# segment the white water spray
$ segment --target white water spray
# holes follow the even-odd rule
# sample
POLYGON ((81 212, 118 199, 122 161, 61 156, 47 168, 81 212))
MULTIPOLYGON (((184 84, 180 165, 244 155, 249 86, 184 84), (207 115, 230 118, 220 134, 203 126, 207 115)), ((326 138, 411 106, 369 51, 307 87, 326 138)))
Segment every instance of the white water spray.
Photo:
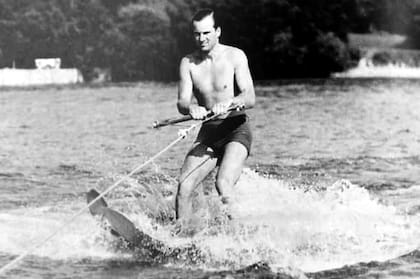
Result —
MULTIPOLYGON (((306 272, 335 268, 345 265, 376 260, 387 260, 416 249, 419 236, 420 226, 419 217, 405 215, 395 207, 381 203, 366 190, 345 180, 339 181, 322 191, 306 191, 302 189, 294 189, 285 181, 263 177, 250 170, 246 170, 234 190, 234 199, 232 210, 235 220, 219 226, 209 227, 191 238, 181 238, 172 235, 168 227, 158 225, 144 214, 136 212, 134 205, 126 208, 125 213, 138 227, 167 243, 176 246, 181 246, 193 242, 207 259, 200 267, 212 269, 240 268, 261 261, 268 262, 272 268, 280 270, 286 267, 298 268, 306 272)), ((55 259, 68 259, 92 257, 101 259, 129 257, 129 252, 116 251, 113 243, 115 239, 102 229, 93 218, 86 213, 60 235, 34 254, 55 259)), ((41 208, 22 208, 0 214, 0 253, 18 254, 24 251, 26 247, 60 225, 60 221, 71 212, 70 208, 58 206, 41 208)), ((109 200, 111 206, 125 203, 109 200)), ((217 210, 209 206, 208 212, 217 210)))

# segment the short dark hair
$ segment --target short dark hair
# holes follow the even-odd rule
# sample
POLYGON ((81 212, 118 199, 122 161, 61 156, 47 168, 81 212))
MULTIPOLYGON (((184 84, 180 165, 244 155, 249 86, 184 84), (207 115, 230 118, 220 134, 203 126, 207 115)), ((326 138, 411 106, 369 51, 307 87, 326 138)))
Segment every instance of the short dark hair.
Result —
POLYGON ((213 18, 214 22, 214 26, 215 28, 219 27, 218 23, 216 20, 215 14, 213 9, 208 8, 202 9, 201 9, 196 12, 193 17, 191 21, 192 24, 195 21, 199 21, 203 19, 208 16, 210 16, 213 18))

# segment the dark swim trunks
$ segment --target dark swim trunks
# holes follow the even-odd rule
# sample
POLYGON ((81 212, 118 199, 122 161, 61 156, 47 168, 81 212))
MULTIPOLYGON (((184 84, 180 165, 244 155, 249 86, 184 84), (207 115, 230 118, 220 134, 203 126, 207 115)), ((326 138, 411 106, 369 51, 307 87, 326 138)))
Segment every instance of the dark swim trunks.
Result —
POLYGON ((215 152, 217 156, 221 156, 224 152, 224 148, 228 143, 233 142, 238 142, 245 146, 248 152, 248 156, 250 154, 252 139, 252 134, 250 129, 248 116, 245 114, 240 114, 240 115, 229 117, 225 119, 212 120, 204 123, 201 128, 198 134, 197 138, 195 142, 199 142, 203 144, 212 148, 215 152))

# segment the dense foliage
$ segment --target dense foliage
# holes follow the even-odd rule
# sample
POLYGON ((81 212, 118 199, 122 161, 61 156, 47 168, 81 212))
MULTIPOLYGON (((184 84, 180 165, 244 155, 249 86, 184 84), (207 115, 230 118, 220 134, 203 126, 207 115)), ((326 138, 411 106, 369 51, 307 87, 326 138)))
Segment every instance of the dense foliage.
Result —
POLYGON ((405 13, 420 14, 420 1, 375 0, 228 0, 224 1, 194 0, 0 0, 0 67, 10 67, 33 68, 35 57, 60 57, 64 67, 76 67, 82 70, 85 78, 90 79, 95 68, 109 68, 114 81, 147 80, 176 80, 178 63, 181 57, 193 49, 190 25, 190 18, 194 11, 203 7, 210 7, 216 10, 222 29, 222 42, 242 48, 247 53, 255 79, 271 79, 283 77, 323 77, 334 71, 340 71, 348 67, 352 57, 346 43, 348 31, 368 32, 374 26, 394 31, 406 31, 420 39, 420 24, 417 17, 407 17, 405 13), (386 16, 396 10, 401 11, 395 24, 391 24, 386 16))

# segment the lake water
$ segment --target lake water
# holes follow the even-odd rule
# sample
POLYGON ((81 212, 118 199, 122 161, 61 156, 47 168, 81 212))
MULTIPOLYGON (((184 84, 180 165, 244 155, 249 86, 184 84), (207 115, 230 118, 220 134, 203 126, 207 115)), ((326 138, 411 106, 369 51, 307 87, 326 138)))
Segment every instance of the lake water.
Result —
POLYGON ((142 253, 124 248, 122 242, 103 229, 87 210, 70 223, 65 222, 86 204, 85 194, 91 187, 102 191, 177 138, 177 132, 191 123, 157 129, 151 128, 153 121, 176 116, 176 85, 136 84, 91 88, 85 87, 2 90, 0 97, 0 266, 5 265, 38 243, 43 245, 1 276, 5 278, 232 278, 251 278, 257 276, 290 278, 420 278, 420 80, 384 80, 331 79, 269 83, 256 86, 257 106, 249 111, 255 138, 247 166, 234 190, 235 198, 231 208, 235 218, 232 222, 225 221, 210 176, 196 193, 196 218, 203 229, 193 237, 180 237, 173 234, 173 197, 176 187, 176 178, 186 152, 194 139, 195 132, 106 196, 109 205, 122 212, 144 231, 175 248, 194 244, 198 256, 192 259, 187 254, 157 262, 142 253), (45 237, 62 227, 61 232, 43 244, 45 237))

